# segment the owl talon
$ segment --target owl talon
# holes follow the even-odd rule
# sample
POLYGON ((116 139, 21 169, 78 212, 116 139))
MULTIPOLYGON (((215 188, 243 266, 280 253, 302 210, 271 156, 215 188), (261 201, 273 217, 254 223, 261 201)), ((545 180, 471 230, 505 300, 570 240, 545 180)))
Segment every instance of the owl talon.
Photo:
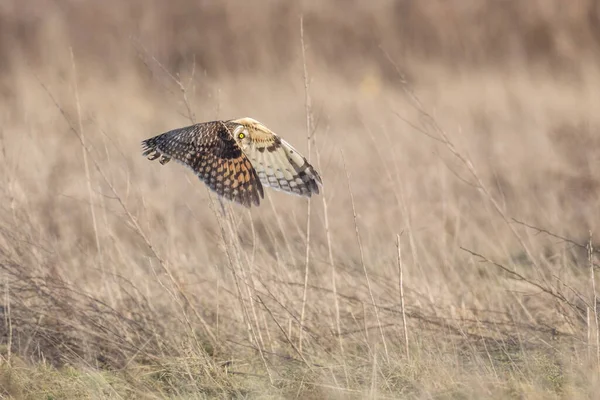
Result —
POLYGON ((159 152, 155 151, 151 153, 146 157, 151 161, 154 160, 161 156, 161 154, 159 152))
POLYGON ((168 163, 171 159, 172 158, 164 154, 161 154, 159 161, 161 165, 168 163))

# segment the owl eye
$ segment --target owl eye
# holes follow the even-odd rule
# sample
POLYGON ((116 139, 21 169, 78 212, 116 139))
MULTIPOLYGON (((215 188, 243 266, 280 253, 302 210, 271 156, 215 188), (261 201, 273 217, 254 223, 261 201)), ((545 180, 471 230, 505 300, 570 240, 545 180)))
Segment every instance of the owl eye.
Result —
POLYGON ((238 135, 239 139, 243 139, 245 136, 246 135, 242 132, 241 131, 238 135))

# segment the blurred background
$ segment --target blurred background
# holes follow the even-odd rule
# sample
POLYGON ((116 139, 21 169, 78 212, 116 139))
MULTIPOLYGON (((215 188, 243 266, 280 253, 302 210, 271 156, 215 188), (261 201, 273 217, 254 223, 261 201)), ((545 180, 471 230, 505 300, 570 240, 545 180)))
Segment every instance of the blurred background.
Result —
POLYGON ((598 341, 595 271, 600 181, 600 67, 600 2, 593 0, 521 0, 237 1, 3 0, 0 4, 0 278, 3 294, 0 329, 3 359, 23 362, 19 369, 0 369, 4 394, 50 393, 70 397, 101 396, 112 392, 159 398, 200 392, 210 395, 336 396, 340 398, 400 394, 415 398, 552 397, 586 398, 597 387, 598 341), (305 154, 323 175, 324 192, 310 201, 268 190, 261 207, 248 210, 227 204, 224 215, 217 200, 191 172, 177 164, 150 163, 140 155, 140 140, 194 122, 245 117, 258 119, 305 154), (39 362, 60 372, 41 374, 39 362), (65 364, 75 369, 63 378, 65 364))
POLYGON ((291 2, 264 1, 253 5, 234 0, 220 3, 180 0, 171 2, 134 0, 129 2, 110 1, 100 4, 82 1, 44 1, 33 3, 7 1, 2 4, 2 57, 5 68, 24 60, 35 65, 49 61, 54 53, 62 51, 49 44, 64 42, 65 47, 73 46, 79 60, 97 66, 99 70, 115 73, 127 63, 141 68, 131 42, 139 41, 170 70, 177 72, 190 68, 193 62, 208 79, 258 71, 265 75, 298 68, 299 46, 299 16, 304 15, 307 40, 310 44, 310 57, 318 68, 326 68, 345 78, 358 77, 365 68, 373 68, 390 80, 397 75, 380 51, 383 46, 395 60, 444 64, 448 68, 539 68, 547 72, 563 73, 580 71, 583 60, 596 57, 599 29, 598 3, 590 0, 578 0, 566 3, 558 0, 475 2, 459 0, 429 2, 425 5, 411 0, 380 1, 369 6, 357 1, 291 2))

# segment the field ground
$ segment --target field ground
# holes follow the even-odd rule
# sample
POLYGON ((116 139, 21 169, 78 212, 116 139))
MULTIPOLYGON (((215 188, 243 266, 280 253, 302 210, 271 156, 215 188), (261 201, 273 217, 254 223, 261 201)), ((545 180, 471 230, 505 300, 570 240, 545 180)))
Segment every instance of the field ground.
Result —
POLYGON ((600 69, 598 62, 598 2, 579 0, 561 10, 557 1, 535 2, 504 1, 502 11, 492 1, 476 7, 465 1, 440 2, 386 1, 368 7, 351 1, 342 14, 334 2, 286 6, 268 0, 253 8, 236 1, 211 6, 180 0, 167 7, 159 1, 98 4, 65 0, 31 9, 16 0, 0 5, 0 397, 20 399, 107 398, 175 399, 234 398, 588 399, 600 390, 600 356, 596 282, 600 230, 600 69), (247 209, 219 202, 191 172, 176 164, 150 163, 140 155, 140 140, 195 121, 244 117, 256 117, 307 155, 323 176, 323 192, 310 201, 268 190, 260 208, 247 209), (299 11, 304 13, 306 57, 302 58, 299 11))

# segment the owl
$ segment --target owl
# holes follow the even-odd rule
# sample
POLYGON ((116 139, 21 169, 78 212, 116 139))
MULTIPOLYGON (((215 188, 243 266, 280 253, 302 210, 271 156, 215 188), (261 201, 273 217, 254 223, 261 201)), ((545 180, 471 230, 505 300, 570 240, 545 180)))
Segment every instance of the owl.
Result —
POLYGON ((264 195, 263 186, 304 197, 308 197, 319 193, 319 186, 323 184, 320 175, 296 149, 261 123, 248 117, 234 120, 204 122, 166 132, 142 141, 142 153, 150 160, 159 159, 160 164, 165 164, 172 159, 192 169, 209 188, 220 196, 250 208, 252 204, 258 206, 264 195))

